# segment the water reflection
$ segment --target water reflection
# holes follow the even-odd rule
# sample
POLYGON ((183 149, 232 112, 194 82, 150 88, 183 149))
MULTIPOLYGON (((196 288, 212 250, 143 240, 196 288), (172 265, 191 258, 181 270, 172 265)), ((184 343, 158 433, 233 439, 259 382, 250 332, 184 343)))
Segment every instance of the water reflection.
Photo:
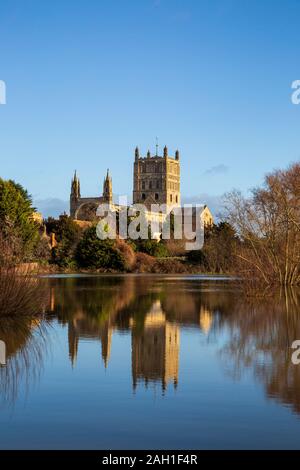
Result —
POLYGON ((15 318, 1 318, 0 325, 0 337, 5 345, 5 365, 0 366, 0 402, 1 406, 14 403, 18 397, 19 392, 22 383, 24 386, 24 390, 28 391, 31 385, 39 378, 43 364, 43 359, 47 351, 47 321, 40 318, 21 317, 15 318))
MULTIPOLYGON (((49 296, 47 308, 48 322, 52 319, 68 330, 68 343, 70 364, 76 369, 80 341, 88 339, 99 342, 102 352, 102 361, 105 368, 110 368, 110 360, 114 346, 114 333, 124 333, 131 336, 131 376, 133 389, 159 384, 163 392, 170 386, 175 388, 180 385, 182 371, 180 362, 182 338, 189 331, 197 332, 203 344, 214 345, 214 352, 223 367, 223 374, 229 374, 232 380, 237 380, 246 372, 252 374, 255 380, 262 384, 268 397, 293 409, 296 413, 300 413, 300 367, 291 363, 291 344, 296 339, 300 339, 300 321, 299 317, 300 291, 279 292, 270 299, 253 302, 245 301, 230 283, 215 281, 202 281, 196 278, 192 280, 163 277, 131 276, 121 277, 84 277, 56 279, 49 279, 49 296)), ((28 319, 21 324, 1 325, 0 338, 7 340, 8 365, 0 370, 0 394, 12 397, 16 396, 20 376, 25 369, 28 382, 41 368, 42 358, 46 349, 46 342, 42 340, 41 326, 28 319)))
POLYGON ((212 327, 214 315, 218 315, 218 303, 230 304, 230 293, 216 289, 200 294, 198 285, 191 285, 190 281, 169 280, 130 276, 125 278, 80 278, 59 280, 56 286, 51 286, 50 311, 58 316, 59 321, 68 326, 69 355, 72 365, 76 364, 79 341, 86 339, 98 340, 101 344, 104 367, 108 367, 112 347, 114 331, 131 332, 132 366, 132 382, 134 390, 139 383, 144 385, 160 383, 163 391, 171 383, 176 387, 178 383, 180 346, 180 326, 196 327, 206 336, 212 327), (217 292, 217 303, 212 306, 216 299, 217 292))
POLYGON ((133 387, 136 388, 138 382, 143 381, 147 387, 149 382, 160 382, 164 391, 168 383, 173 382, 175 388, 178 382, 179 362, 180 334, 179 326, 167 320, 166 315, 163 311, 161 302, 158 298, 153 304, 147 313, 144 320, 143 328, 141 330, 137 321, 133 319, 132 326, 132 373, 133 387))
POLYGON ((263 383, 266 393, 268 397, 293 408, 296 413, 300 413, 300 367, 292 363, 291 358, 292 352, 291 345, 295 339, 300 339, 300 290, 290 290, 275 293, 272 299, 248 302, 240 299, 235 304, 231 315, 219 317, 218 325, 215 325, 216 330, 222 331, 225 327, 229 329, 229 339, 221 352, 223 360, 226 362, 227 368, 233 378, 239 378, 246 372, 250 370, 256 379, 263 383))

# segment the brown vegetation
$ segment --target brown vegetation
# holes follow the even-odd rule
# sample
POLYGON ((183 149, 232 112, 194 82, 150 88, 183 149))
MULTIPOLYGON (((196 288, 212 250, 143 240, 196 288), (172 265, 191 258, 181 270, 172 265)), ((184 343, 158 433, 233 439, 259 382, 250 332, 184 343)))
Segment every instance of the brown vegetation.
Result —
POLYGON ((8 241, 2 235, 0 238, 0 250, 1 254, 0 265, 0 317, 7 316, 32 316, 41 313, 45 304, 45 292, 40 279, 35 278, 30 275, 31 270, 29 265, 27 270, 24 264, 20 273, 20 262, 18 246, 18 242, 12 240, 8 241))
POLYGON ((127 271, 128 271, 132 270, 136 263, 136 255, 132 247, 122 239, 117 239, 116 244, 117 249, 119 250, 123 257, 124 261, 124 266, 127 271))
POLYGON ((229 222, 234 226, 241 241, 236 247, 235 255, 236 263, 235 268, 238 275, 245 280, 247 285, 251 287, 258 287, 278 285, 300 285, 300 163, 291 166, 286 170, 278 170, 266 176, 263 187, 254 189, 250 198, 246 199, 239 192, 233 192, 226 196, 226 203, 229 222))
POLYGON ((139 252, 137 253, 136 254, 136 262, 134 268, 134 272, 145 273, 151 273, 154 265, 155 263, 155 258, 151 256, 146 254, 146 253, 139 252))

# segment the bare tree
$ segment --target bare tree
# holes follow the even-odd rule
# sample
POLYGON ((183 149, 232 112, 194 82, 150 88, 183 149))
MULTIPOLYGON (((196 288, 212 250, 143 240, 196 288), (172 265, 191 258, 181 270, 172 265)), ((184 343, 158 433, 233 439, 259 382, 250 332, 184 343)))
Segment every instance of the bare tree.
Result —
POLYGON ((249 284, 264 285, 268 286, 277 284, 284 285, 295 285, 300 284, 300 162, 292 165, 286 170, 278 170, 266 176, 263 187, 255 188, 249 198, 245 198, 240 193, 235 191, 226 195, 225 200, 228 221, 234 226, 242 242, 236 246, 235 259, 236 271, 249 284))

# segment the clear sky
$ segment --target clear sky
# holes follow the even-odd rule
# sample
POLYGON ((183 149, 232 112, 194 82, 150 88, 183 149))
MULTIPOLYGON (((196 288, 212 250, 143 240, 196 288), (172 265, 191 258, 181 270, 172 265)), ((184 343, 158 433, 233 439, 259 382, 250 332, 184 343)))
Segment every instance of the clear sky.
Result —
POLYGON ((49 205, 55 207, 68 199, 71 179, 75 167, 80 175, 82 195, 100 195, 104 175, 108 166, 112 175, 114 194, 131 194, 134 146, 138 145, 142 153, 155 150, 155 137, 158 136, 160 148, 167 144, 172 155, 177 147, 181 152, 183 198, 200 198, 213 205, 217 196, 235 187, 245 190, 261 183, 264 172, 287 165, 300 158, 300 107, 291 103, 291 83, 300 77, 300 0, 10 0, 0 0, 0 79, 5 81, 7 89, 7 105, 0 105, 0 175, 4 178, 13 178, 27 188, 42 209, 49 205))

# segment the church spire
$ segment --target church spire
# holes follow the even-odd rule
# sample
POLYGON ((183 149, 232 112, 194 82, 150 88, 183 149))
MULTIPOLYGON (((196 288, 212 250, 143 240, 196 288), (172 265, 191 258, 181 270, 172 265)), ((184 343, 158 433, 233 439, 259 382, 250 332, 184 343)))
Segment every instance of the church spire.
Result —
POLYGON ((77 172, 75 169, 73 180, 72 178, 71 185, 71 196, 75 197, 76 198, 80 198, 80 182, 78 177, 77 176, 77 172))
POLYGON ((113 196, 112 189, 112 179, 110 175, 109 174, 109 169, 107 169, 107 172, 105 180, 104 178, 103 189, 103 200, 107 203, 112 203, 113 196))

